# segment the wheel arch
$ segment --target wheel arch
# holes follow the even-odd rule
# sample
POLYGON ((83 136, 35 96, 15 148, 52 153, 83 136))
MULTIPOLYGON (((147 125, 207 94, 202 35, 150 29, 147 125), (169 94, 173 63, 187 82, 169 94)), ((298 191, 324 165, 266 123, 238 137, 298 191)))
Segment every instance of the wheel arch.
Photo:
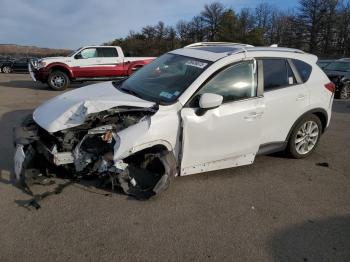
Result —
POLYGON ((117 158, 122 159, 124 159, 132 155, 140 152, 144 150, 148 150, 152 148, 152 149, 160 151, 165 150, 175 153, 174 152, 172 145, 168 141, 164 140, 154 140, 156 141, 152 141, 135 146, 132 146, 132 148, 124 153, 117 158))
POLYGON ((165 152, 169 153, 174 162, 175 167, 176 171, 175 176, 179 175, 178 174, 178 165, 179 167, 178 159, 175 153, 171 144, 166 141, 162 140, 156 140, 158 141, 154 141, 134 147, 125 154, 123 156, 121 159, 123 161, 130 162, 128 161, 136 156, 145 155, 150 153, 161 154, 165 152))
POLYGON ((125 175, 118 178, 118 179, 123 190, 126 194, 131 195, 139 199, 146 199, 159 194, 167 189, 171 183, 171 182, 178 173, 177 161, 172 151, 169 151, 167 147, 162 144, 158 144, 151 147, 148 147, 134 153, 123 159, 128 166, 125 168, 128 179, 125 175), (150 176, 154 178, 153 171, 157 177, 155 181, 147 185, 148 188, 142 187, 143 180, 150 176), (151 169, 146 168, 150 164, 151 169), (140 186, 135 187, 138 183, 140 186), (144 170, 144 173, 140 173, 144 170), (144 176, 144 179, 140 178, 144 176))
POLYGON ((127 70, 127 74, 130 75, 136 71, 140 68, 146 65, 147 64, 149 64, 145 61, 136 61, 131 63, 130 63, 127 70))
POLYGON ((320 120, 322 125, 322 133, 324 132, 327 126, 328 120, 328 114, 326 110, 322 108, 316 108, 308 111, 303 114, 295 121, 290 130, 285 141, 289 141, 290 137, 292 133, 295 128, 304 117, 310 114, 316 115, 320 120))
POLYGON ((54 64, 50 64, 47 69, 48 69, 50 75, 50 73, 56 70, 61 71, 67 74, 67 75, 70 79, 73 78, 73 74, 70 68, 66 65, 62 63, 52 63, 54 64))
POLYGON ((157 153, 165 151, 167 151, 172 152, 163 144, 155 144, 147 147, 141 147, 131 153, 127 155, 124 159, 126 159, 135 155, 139 154, 152 152, 153 153, 157 153))

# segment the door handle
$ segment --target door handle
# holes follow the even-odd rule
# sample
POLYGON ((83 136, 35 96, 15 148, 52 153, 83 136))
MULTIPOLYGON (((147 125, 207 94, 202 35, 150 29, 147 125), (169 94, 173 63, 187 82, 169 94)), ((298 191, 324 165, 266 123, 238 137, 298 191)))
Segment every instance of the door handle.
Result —
POLYGON ((302 94, 298 95, 296 99, 298 101, 303 100, 307 97, 305 96, 307 95, 302 94))

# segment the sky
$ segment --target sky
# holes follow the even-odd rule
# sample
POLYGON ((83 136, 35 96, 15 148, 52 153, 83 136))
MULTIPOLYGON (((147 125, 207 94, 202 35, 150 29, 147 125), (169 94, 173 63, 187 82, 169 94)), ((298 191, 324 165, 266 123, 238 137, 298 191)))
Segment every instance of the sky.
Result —
MULTIPOLYGON (((209 0, 0 0, 0 44, 8 44, 31 45, 42 47, 75 49, 83 45, 101 44, 117 38, 127 36, 130 30, 137 31, 147 25, 154 25, 161 21, 168 25, 175 25, 180 19, 189 20, 203 9, 204 5, 213 2, 209 0)), ((237 11, 244 7, 253 8, 263 0, 220 0, 222 4, 237 11)), ((297 7, 297 0, 284 1, 280 0, 266 0, 264 1, 282 9, 297 7)))

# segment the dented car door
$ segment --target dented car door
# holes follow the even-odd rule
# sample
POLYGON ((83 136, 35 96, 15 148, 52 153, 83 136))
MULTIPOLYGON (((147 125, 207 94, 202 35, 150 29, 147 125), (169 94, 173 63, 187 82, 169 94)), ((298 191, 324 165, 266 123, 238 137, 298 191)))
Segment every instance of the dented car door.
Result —
POLYGON ((181 114, 183 130, 182 141, 181 175, 186 175, 224 168, 249 164, 253 162, 256 153, 260 144, 261 128, 261 119, 264 112, 264 98, 258 95, 255 65, 254 61, 247 61, 229 66, 218 72, 205 84, 200 89, 187 105, 182 109, 181 114), (204 93, 213 93, 223 96, 223 104, 217 108, 209 110, 203 113, 199 113, 198 101, 204 93))

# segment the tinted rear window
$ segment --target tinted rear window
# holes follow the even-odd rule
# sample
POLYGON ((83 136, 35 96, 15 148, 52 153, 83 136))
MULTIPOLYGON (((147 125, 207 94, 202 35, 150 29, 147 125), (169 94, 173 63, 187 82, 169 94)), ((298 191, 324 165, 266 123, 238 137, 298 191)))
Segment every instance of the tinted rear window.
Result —
POLYGON ((300 60, 294 59, 292 59, 292 61, 296 68, 303 82, 306 82, 309 78, 311 74, 312 68, 310 65, 300 60))
POLYGON ((263 59, 264 86, 264 91, 269 91, 283 87, 285 87, 296 83, 295 78, 289 65, 286 60, 287 59, 263 59))
POLYGON ((118 53, 116 49, 114 48, 99 48, 98 50, 100 58, 101 57, 118 57, 118 53))

